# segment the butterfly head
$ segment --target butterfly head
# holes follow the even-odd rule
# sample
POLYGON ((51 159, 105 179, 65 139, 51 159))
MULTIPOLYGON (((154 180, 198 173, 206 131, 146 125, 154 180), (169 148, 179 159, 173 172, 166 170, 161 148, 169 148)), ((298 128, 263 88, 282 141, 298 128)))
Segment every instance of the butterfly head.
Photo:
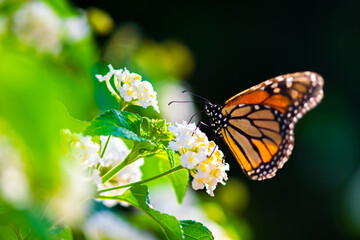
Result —
POLYGON ((222 114, 222 106, 221 106, 217 104, 212 104, 211 102, 207 102, 205 105, 205 114, 210 118, 211 124, 211 128, 214 130, 215 134, 221 137, 221 128, 223 128, 227 126, 227 117, 222 114))

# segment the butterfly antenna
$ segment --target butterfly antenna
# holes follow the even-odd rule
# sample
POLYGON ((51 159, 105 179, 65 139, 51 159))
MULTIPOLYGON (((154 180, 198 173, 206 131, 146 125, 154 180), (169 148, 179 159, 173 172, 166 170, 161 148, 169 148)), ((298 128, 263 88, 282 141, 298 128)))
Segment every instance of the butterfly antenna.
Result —
POLYGON ((182 101, 172 101, 168 103, 168 107, 169 106, 174 103, 189 103, 192 102, 190 103, 197 102, 204 102, 202 101, 195 101, 189 100, 186 100, 182 101))
POLYGON ((204 100, 207 102, 211 102, 209 100, 203 97, 192 92, 188 90, 184 90, 183 92, 182 90, 182 93, 186 93, 186 92, 191 94, 204 100))
MULTIPOLYGON (((193 131, 192 135, 192 137, 198 128, 199 130, 199 126, 202 125, 209 127, 211 127, 209 125, 201 121, 200 120, 196 126, 195 130, 193 131)), ((190 121, 189 122, 190 124, 190 121)))
POLYGON ((190 123, 195 116, 205 111, 203 110, 200 111, 192 115, 193 116, 189 119, 188 124, 190 123))

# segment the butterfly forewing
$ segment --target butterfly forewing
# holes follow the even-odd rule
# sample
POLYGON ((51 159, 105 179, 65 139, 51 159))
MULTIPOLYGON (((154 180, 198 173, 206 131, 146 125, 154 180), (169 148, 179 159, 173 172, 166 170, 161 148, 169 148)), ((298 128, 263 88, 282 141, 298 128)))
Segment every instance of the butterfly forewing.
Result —
POLYGON ((294 124, 308 111, 317 105, 323 97, 323 78, 318 74, 311 72, 300 72, 296 73, 283 75, 268 80, 240 93, 229 99, 221 109, 215 107, 211 116, 212 125, 216 130, 217 134, 221 131, 222 136, 234 154, 247 176, 254 180, 261 180, 273 177, 278 169, 287 161, 292 151, 294 144, 294 139, 293 134, 294 124), (221 121, 217 117, 221 116, 221 121))

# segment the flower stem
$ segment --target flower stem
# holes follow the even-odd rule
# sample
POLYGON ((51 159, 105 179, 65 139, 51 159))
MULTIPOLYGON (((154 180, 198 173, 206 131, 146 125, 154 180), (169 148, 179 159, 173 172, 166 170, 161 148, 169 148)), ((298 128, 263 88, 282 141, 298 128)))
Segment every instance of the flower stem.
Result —
POLYGON ((123 101, 119 102, 119 109, 120 111, 124 111, 127 106, 128 108, 129 104, 122 100, 123 101))
POLYGON ((107 172, 103 177, 102 175, 102 183, 104 184, 110 180, 125 167, 133 162, 139 157, 139 153, 133 149, 136 149, 135 146, 133 148, 125 159, 120 163, 107 172))
POLYGON ((17 239, 22 240, 22 239, 21 235, 19 231, 14 225, 10 223, 9 225, 12 229, 17 237, 17 239))
POLYGON ((111 94, 112 95, 118 100, 116 101, 121 101, 121 99, 117 93, 116 93, 111 85, 109 80, 106 80, 106 83, 107 87, 111 94))
POLYGON ((142 184, 156 179, 172 173, 180 170, 184 168, 184 167, 180 165, 160 174, 147 179, 146 179, 136 182, 124 185, 114 187, 100 190, 97 191, 98 194, 102 194, 101 193, 110 191, 119 189, 124 188, 130 187, 142 184))
POLYGON ((110 134, 105 145, 102 153, 101 154, 100 158, 103 158, 104 155, 106 150, 111 137, 111 136, 110 134))

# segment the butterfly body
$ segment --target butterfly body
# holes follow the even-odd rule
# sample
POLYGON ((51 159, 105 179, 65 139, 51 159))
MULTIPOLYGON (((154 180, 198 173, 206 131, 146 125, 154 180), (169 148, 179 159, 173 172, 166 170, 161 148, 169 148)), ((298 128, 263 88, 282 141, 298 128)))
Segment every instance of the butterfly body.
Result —
POLYGON ((209 117, 211 122, 211 126, 217 136, 223 138, 235 156, 243 170, 250 179, 255 180, 261 180, 271 178, 275 175, 276 171, 281 168, 288 159, 294 146, 294 125, 305 113, 317 105, 323 97, 323 78, 318 74, 311 72, 301 72, 283 75, 270 79, 248 89, 238 94, 226 101, 224 105, 213 104, 208 101, 205 106, 205 112, 209 117))

